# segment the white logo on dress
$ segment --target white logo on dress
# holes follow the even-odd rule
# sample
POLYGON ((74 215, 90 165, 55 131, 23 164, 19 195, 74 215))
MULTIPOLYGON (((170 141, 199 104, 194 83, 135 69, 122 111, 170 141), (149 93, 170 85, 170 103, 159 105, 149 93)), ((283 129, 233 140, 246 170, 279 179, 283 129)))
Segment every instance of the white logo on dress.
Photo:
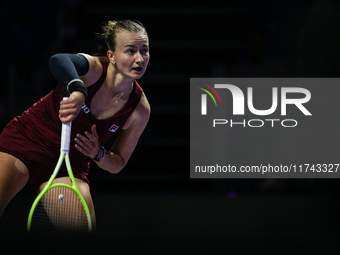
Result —
POLYGON ((83 103, 82 107, 83 111, 87 114, 90 112, 90 108, 85 105, 87 104, 83 103))
POLYGON ((113 133, 120 127, 114 124, 113 123, 109 130, 109 131, 113 133))

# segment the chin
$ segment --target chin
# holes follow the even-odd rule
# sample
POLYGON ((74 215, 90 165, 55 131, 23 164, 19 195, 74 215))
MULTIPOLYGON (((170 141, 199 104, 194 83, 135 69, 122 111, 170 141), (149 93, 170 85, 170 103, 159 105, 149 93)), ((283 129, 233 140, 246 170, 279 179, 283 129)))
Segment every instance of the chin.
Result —
POLYGON ((144 74, 144 73, 140 74, 136 74, 132 75, 133 79, 136 80, 140 79, 144 74))

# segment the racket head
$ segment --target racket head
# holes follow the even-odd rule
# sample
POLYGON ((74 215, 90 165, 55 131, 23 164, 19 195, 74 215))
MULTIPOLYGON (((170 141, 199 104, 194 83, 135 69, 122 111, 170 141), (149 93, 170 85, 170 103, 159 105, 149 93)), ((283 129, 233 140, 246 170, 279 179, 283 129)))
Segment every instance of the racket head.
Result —
POLYGON ((56 166, 49 180, 32 205, 27 222, 27 229, 30 233, 31 230, 50 230, 73 231, 92 231, 92 224, 89 209, 85 200, 80 192, 73 174, 70 162, 69 155, 71 131, 72 122, 62 123, 60 155, 56 166), (67 169, 72 185, 61 183, 52 184, 57 175, 64 160, 66 165, 67 169))
POLYGON ((78 190, 75 189, 71 186, 62 183, 58 183, 52 185, 38 196, 34 202, 30 212, 27 228, 29 232, 53 232, 57 231, 78 232, 91 232, 92 228, 89 210, 85 201, 78 190))

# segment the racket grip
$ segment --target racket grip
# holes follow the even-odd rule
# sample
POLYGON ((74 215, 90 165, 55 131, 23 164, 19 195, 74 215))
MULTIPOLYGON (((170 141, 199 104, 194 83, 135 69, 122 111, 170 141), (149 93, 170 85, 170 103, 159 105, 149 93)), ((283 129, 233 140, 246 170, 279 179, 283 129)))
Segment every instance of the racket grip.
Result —
MULTIPOLYGON (((61 153, 69 153, 70 143, 71 134, 71 130, 72 122, 70 121, 71 122, 63 123, 62 122, 61 140, 61 150, 60 148, 61 153)), ((67 99, 67 97, 64 97, 63 100, 67 99)))

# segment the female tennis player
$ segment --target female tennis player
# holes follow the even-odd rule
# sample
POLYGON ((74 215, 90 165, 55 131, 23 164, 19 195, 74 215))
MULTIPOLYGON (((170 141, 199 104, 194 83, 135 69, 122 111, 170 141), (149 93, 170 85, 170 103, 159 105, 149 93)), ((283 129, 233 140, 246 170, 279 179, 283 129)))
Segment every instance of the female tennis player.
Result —
MULTIPOLYGON (((149 41, 147 33, 142 24, 136 21, 126 20, 110 21, 103 27, 102 37, 107 47, 107 56, 103 57, 93 56, 86 54, 56 54, 49 59, 50 70, 59 83, 49 94, 42 98, 21 115, 14 118, 4 129, 0 137, 0 217, 10 201, 28 182, 37 192, 41 191, 51 175, 60 154, 60 139, 61 123, 72 121, 72 128, 70 154, 70 158, 74 175, 79 188, 89 207, 93 223, 95 222, 95 215, 89 186, 88 173, 92 159, 99 167, 112 173, 117 173, 124 168, 136 146, 139 138, 147 124, 150 114, 150 106, 146 97, 136 80, 142 77, 147 67, 149 60, 149 41), (109 151, 101 146, 102 142, 118 134, 116 141, 109 151), (61 100, 66 96, 67 100, 61 100)), ((67 171, 64 166, 60 171, 56 182, 70 183, 69 178, 63 176, 67 176, 67 171)))

